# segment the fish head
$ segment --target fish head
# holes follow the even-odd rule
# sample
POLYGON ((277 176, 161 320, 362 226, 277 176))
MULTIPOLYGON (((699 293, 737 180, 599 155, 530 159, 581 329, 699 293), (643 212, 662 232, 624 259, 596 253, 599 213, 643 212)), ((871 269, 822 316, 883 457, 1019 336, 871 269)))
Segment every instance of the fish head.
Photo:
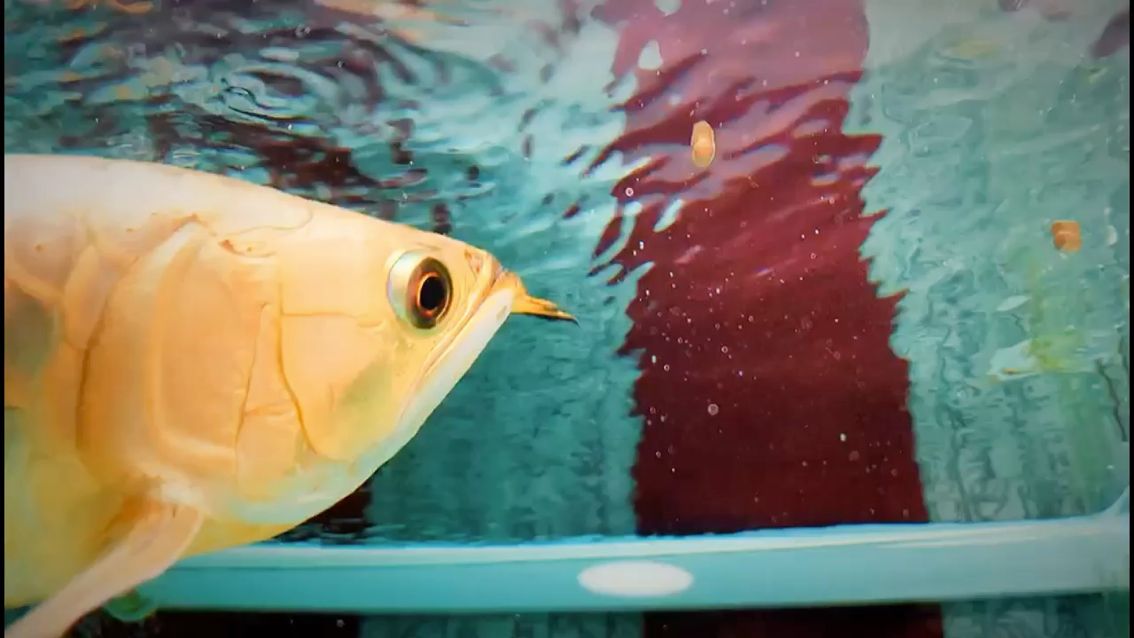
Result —
MULTIPOLYGON (((241 518, 263 521, 310 516, 350 493, 413 438, 428 417, 463 376, 511 313, 526 314, 553 320, 574 320, 553 303, 530 295, 518 275, 508 270, 487 251, 448 237, 358 215, 316 220, 279 253, 282 297, 280 363, 302 427, 303 443, 293 464, 259 476, 247 473, 242 484, 241 518)), ((238 447, 240 468, 264 466, 264 446, 238 447)), ((246 418, 244 429, 258 425, 246 418)))

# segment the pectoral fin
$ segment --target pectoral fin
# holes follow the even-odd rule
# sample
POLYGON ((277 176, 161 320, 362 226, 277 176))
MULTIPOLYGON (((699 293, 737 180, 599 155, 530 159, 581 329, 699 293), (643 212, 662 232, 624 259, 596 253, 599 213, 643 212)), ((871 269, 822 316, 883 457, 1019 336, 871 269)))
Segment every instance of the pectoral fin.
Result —
POLYGON ((156 612, 157 606, 154 601, 136 590, 132 590, 109 601, 103 607, 104 611, 117 620, 128 623, 139 622, 156 612))
POLYGON ((80 618, 118 596, 159 575, 176 562, 192 542, 201 527, 204 517, 198 510, 181 506, 147 501, 125 513, 121 522, 126 533, 107 549, 106 553, 57 592, 37 606, 5 630, 5 638, 59 638, 80 618))

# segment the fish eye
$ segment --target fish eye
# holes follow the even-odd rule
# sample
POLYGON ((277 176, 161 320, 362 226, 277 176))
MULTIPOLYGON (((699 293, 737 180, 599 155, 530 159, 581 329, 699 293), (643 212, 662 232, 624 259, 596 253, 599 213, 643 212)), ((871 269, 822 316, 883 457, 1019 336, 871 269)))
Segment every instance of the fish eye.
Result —
POLYGON ((452 282, 448 270, 439 260, 416 253, 408 253, 399 257, 392 268, 388 293, 392 304, 397 314, 416 328, 429 329, 437 325, 446 314, 452 300, 452 282))
POLYGON ((424 272, 418 282, 416 305, 415 311, 425 317, 433 317, 439 315, 447 305, 449 294, 449 285, 447 281, 438 271, 424 272))

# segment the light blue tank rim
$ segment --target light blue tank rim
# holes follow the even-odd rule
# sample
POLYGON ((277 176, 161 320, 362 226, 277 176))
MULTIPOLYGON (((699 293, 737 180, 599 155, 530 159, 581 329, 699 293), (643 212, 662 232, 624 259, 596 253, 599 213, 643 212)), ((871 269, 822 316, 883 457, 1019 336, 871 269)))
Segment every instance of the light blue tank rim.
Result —
POLYGON ((506 545, 421 544, 392 547, 332 547, 304 544, 262 544, 184 560, 140 591, 163 609, 193 609, 355 613, 506 613, 576 611, 630 611, 748 607, 830 606, 968 600, 1005 596, 1018 597, 1129 590, 1129 488, 1115 504, 1100 514, 1039 521, 862 525, 788 529, 688 537, 574 539, 506 545))

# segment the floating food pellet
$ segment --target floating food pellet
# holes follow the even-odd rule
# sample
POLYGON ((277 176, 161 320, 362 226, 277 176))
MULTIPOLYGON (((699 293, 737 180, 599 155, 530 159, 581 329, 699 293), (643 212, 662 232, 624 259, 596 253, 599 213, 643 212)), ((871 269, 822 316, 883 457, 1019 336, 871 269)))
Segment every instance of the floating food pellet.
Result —
POLYGON ((1069 220, 1058 220, 1052 223, 1051 228, 1053 243, 1056 248, 1064 252, 1075 252, 1079 251, 1082 245, 1082 241, 1080 227, 1077 222, 1069 220))
POLYGON ((692 156, 692 160, 695 166, 702 168, 708 167, 712 162, 715 156, 715 137, 713 129, 707 121, 697 121, 693 126, 691 140, 692 156))

